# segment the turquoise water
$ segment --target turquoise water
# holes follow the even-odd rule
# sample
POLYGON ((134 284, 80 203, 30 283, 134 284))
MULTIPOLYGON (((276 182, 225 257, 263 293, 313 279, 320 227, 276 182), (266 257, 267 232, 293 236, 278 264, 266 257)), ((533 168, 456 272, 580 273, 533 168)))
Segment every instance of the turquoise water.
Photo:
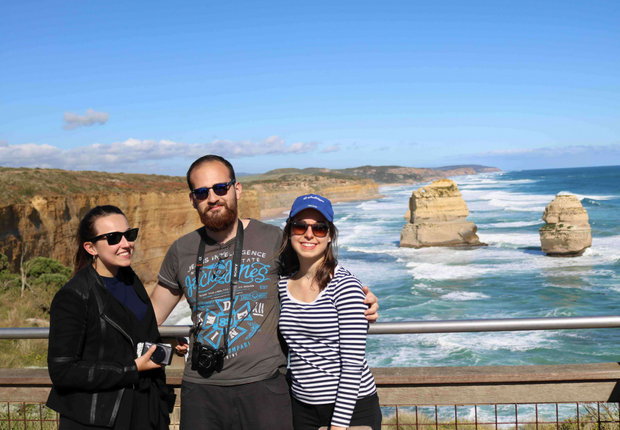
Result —
MULTIPOLYGON (((380 298, 380 322, 403 321, 613 315, 620 311, 620 166, 591 168, 519 171, 452 178, 457 182, 470 211, 468 219, 476 223, 480 239, 490 246, 469 250, 454 248, 400 249, 398 245, 411 192, 422 185, 379 188, 385 199, 335 204, 336 224, 340 231, 339 261, 361 279, 380 298), (543 225, 542 216, 545 206, 559 193, 576 194, 589 213, 594 245, 579 258, 550 258, 541 253, 538 229, 543 225)), ((579 363, 620 361, 620 329, 589 330, 369 336, 367 354, 370 366, 445 366, 579 363)), ((284 218, 268 221, 283 226, 284 218)))

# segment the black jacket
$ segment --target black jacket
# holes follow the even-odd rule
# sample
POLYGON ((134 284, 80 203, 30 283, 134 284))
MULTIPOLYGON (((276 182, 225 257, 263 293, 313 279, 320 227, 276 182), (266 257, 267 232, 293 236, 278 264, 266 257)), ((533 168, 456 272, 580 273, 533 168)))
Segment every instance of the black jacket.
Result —
POLYGON ((46 405, 72 421, 85 425, 118 429, 134 428, 157 429, 167 429, 169 421, 168 411, 166 406, 167 392, 163 368, 139 373, 135 363, 137 343, 145 341, 154 342, 160 341, 156 320, 151 302, 141 282, 130 268, 123 268, 123 276, 131 280, 136 293, 148 306, 144 320, 140 323, 133 313, 107 291, 104 282, 90 264, 78 273, 58 291, 51 304, 48 358, 48 367, 53 386, 46 405))

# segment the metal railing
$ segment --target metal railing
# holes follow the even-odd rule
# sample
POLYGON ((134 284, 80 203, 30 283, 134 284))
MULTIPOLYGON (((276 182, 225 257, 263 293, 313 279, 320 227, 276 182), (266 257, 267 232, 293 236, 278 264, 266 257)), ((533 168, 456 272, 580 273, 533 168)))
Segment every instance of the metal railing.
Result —
MULTIPOLYGON (((620 316, 594 316, 590 317, 564 317, 542 318, 498 319, 426 321, 375 323, 370 325, 369 335, 439 333, 480 332, 553 330, 576 329, 614 328, 620 327, 620 316)), ((0 339, 48 339, 49 328, 0 328, 0 339)), ((160 326, 159 330, 162 337, 185 337, 189 335, 190 326, 160 326)))
POLYGON ((585 402, 578 403, 489 404, 485 405, 421 406, 392 406, 386 405, 381 407, 384 417, 382 427, 397 430, 460 430, 519 430, 620 430, 619 404, 615 402, 585 402))

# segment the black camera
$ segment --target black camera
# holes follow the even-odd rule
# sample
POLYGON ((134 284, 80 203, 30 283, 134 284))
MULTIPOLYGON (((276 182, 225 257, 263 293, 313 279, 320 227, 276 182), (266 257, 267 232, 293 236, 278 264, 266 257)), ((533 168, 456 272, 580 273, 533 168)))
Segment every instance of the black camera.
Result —
POLYGON ((144 355, 154 344, 156 347, 156 349, 153 353, 150 359, 154 362, 159 364, 170 365, 173 356, 172 352, 172 348, 170 344, 165 344, 159 343, 155 344, 148 342, 140 342, 137 346, 137 355, 140 356, 144 355))
POLYGON ((191 369, 200 373, 207 373, 211 374, 215 371, 219 372, 222 370, 226 354, 226 350, 223 348, 214 349, 198 342, 194 342, 193 346, 191 360, 191 369))

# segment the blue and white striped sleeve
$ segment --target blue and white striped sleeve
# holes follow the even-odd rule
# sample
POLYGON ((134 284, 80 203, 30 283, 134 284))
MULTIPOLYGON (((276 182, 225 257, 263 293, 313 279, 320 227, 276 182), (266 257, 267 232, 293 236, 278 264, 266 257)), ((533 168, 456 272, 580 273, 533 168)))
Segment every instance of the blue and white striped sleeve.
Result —
POLYGON ((368 323, 363 312, 368 308, 363 302, 365 298, 360 281, 347 271, 335 287, 334 296, 334 302, 338 316, 339 333, 340 343, 341 373, 331 425, 345 427, 349 426, 359 392, 364 363, 368 323))

